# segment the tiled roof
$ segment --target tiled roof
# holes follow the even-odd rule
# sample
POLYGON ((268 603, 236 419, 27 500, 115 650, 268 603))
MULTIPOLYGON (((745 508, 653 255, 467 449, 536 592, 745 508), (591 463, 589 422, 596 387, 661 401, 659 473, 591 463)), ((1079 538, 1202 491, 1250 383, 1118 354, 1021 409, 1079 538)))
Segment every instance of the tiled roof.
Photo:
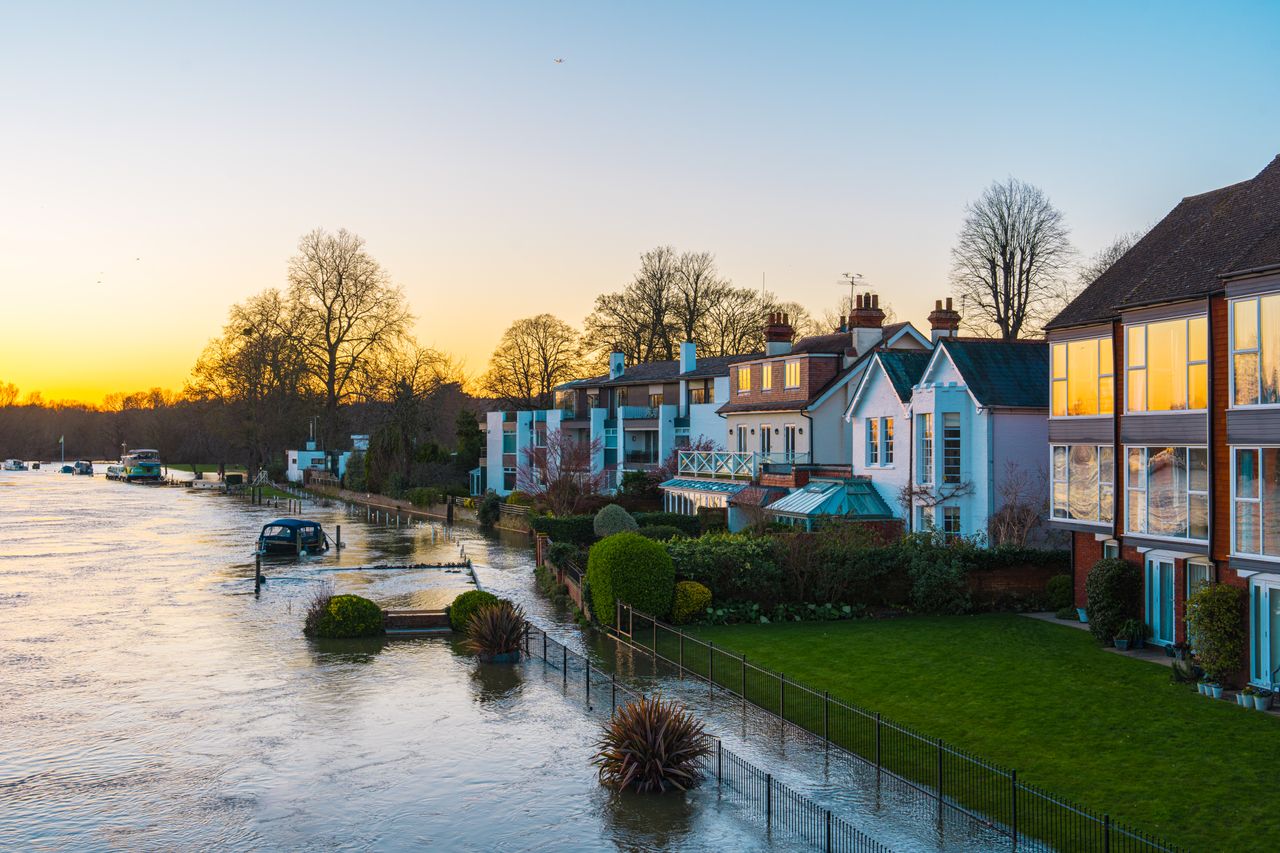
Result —
POLYGON ((1275 159, 1253 179, 1184 199, 1122 257, 1072 301, 1047 327, 1053 329, 1109 321, 1122 309, 1203 297, 1220 289, 1219 277, 1227 273, 1280 264, 1280 156, 1275 159))
POLYGON ((773 401, 750 403, 726 403, 716 410, 718 414, 728 414, 744 412, 791 411, 798 411, 804 409, 811 401, 804 399, 792 399, 794 400, 773 401))
POLYGON ((746 354, 725 356, 697 357, 696 365, 693 370, 679 374, 679 378, 686 379, 693 379, 728 375, 729 366, 737 362, 755 359, 762 357, 763 353, 746 354))
POLYGON ((981 406, 1012 408, 1049 408, 1049 347, 1046 341, 1016 341, 942 338, 939 344, 950 357, 971 392, 981 406))
POLYGON ((892 350, 882 350, 877 353, 877 357, 891 382, 896 393, 903 402, 909 401, 912 395, 912 389, 919 381, 932 356, 932 351, 892 350))
POLYGON ((852 346, 852 335, 848 332, 837 332, 834 333, 804 337, 794 343, 788 355, 797 354, 842 354, 852 346))
POLYGON ((675 360, 665 360, 636 364, 626 368, 620 377, 600 383, 606 386, 614 386, 667 381, 675 379, 679 374, 679 363, 675 360))
POLYGON ((555 386, 554 390, 558 391, 575 389, 577 388, 598 386, 602 384, 608 379, 608 374, 576 380, 563 383, 559 385, 555 386))

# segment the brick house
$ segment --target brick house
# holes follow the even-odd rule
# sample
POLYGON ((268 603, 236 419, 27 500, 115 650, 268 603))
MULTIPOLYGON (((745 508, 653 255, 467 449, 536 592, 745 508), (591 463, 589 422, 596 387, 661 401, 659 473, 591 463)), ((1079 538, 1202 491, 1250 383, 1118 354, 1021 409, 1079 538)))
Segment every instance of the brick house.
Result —
POLYGON ((1186 597, 1203 583, 1217 581, 1247 590, 1250 638, 1248 674, 1252 683, 1271 686, 1280 670, 1280 161, 1279 157, 1253 179, 1181 200, 1150 232, 1078 296, 1047 327, 1051 356, 1049 440, 1051 483, 1050 524, 1071 533, 1076 603, 1083 606, 1086 574, 1102 556, 1120 556, 1142 567, 1144 580, 1143 613, 1158 645, 1186 642, 1184 618, 1186 597))

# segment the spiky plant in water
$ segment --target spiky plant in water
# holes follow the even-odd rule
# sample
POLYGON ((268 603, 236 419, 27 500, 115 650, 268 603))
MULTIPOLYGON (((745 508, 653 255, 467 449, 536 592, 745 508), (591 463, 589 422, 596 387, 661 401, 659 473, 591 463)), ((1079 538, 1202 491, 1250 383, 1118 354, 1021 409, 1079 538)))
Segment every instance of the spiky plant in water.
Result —
POLYGON ((467 624, 467 648, 476 653, 483 659, 506 655, 518 654, 521 649, 526 628, 526 622, 523 611, 520 607, 505 601, 481 607, 472 613, 467 624))
POLYGON ((702 779, 700 760, 712 753, 711 739, 705 732, 703 724, 682 704, 674 700, 664 701, 659 697, 642 697, 620 708, 605 726, 592 762, 599 767, 599 777, 602 783, 617 790, 631 789, 641 792, 664 792, 671 788, 686 790, 697 785, 702 779))

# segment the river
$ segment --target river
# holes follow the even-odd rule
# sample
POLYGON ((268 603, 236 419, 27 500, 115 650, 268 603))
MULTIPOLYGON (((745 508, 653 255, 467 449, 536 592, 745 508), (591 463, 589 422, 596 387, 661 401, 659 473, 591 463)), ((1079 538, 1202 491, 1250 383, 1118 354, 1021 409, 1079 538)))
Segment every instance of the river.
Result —
MULTIPOLYGON (((438 525, 398 529, 367 524, 338 506, 305 508, 331 532, 342 524, 343 552, 266 565, 263 593, 254 596, 252 544, 259 527, 280 513, 230 496, 179 488, 137 486, 41 471, 0 473, 0 801, 0 849, 55 850, 255 849, 402 850, 796 849, 795 839, 768 834, 708 788, 680 796, 618 796, 601 788, 589 763, 601 719, 536 660, 514 666, 480 665, 448 638, 313 642, 300 635, 302 610, 322 583, 396 607, 436 607, 470 586, 465 575, 432 570, 363 571, 359 566, 452 560, 465 549, 485 587, 520 601, 534 620, 610 668, 623 657, 608 641, 587 639, 533 588, 530 550, 522 537, 487 536, 461 525, 449 539, 438 525)), ((918 805, 868 790, 858 768, 827 767, 814 779, 814 750, 732 703, 699 702, 693 686, 660 679, 651 685, 688 696, 727 744, 829 806, 856 813, 863 830, 900 850, 988 850, 992 840, 967 830, 941 837, 918 805)))

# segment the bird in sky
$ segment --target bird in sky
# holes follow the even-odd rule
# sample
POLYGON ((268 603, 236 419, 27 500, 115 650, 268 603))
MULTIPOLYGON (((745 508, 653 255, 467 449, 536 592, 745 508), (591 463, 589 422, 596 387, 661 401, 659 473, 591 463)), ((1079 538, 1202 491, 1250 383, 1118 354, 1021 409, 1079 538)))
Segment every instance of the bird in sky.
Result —
POLYGON ((552 61, 557 64, 562 64, 565 62, 565 58, 556 58, 552 61))

